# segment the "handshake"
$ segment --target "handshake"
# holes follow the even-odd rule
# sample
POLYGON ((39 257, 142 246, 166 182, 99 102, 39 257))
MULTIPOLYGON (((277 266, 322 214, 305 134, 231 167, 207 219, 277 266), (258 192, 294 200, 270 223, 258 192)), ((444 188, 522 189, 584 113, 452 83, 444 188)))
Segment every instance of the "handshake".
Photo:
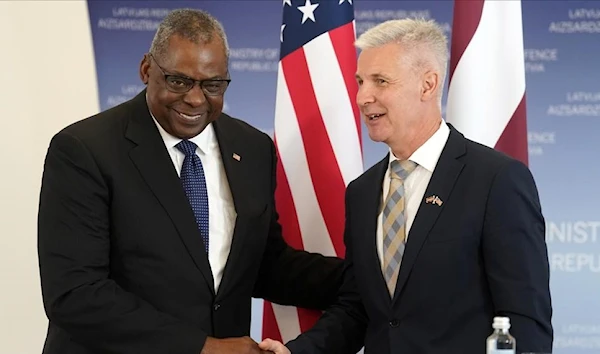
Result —
POLYGON ((242 354, 290 354, 290 351, 281 342, 270 339, 264 339, 261 343, 257 343, 249 337, 245 337, 218 339, 209 337, 206 342, 202 351, 201 354, 229 353, 242 354))
POLYGON ((267 353, 271 352, 275 354, 291 354, 291 353, 288 348, 284 346, 281 342, 274 340, 270 339, 266 339, 257 345, 264 351, 267 351, 267 353))

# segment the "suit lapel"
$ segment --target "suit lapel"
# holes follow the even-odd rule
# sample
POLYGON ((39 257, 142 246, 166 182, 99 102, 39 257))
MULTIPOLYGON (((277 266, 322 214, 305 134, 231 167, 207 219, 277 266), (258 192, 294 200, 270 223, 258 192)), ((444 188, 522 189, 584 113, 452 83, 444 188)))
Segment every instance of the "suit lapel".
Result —
POLYGON ((359 223, 360 226, 356 235, 358 238, 356 254, 361 254, 363 249, 367 258, 366 263, 368 266, 367 273, 374 275, 375 288, 385 289, 385 291, 377 292, 383 295, 380 299, 381 303, 389 304, 391 300, 387 288, 386 282, 381 269, 381 263, 377 248, 377 226, 378 217, 382 202, 382 187, 383 179, 388 167, 389 154, 370 170, 365 175, 363 182, 364 186, 361 190, 360 199, 357 204, 359 223))
POLYGON ((217 295, 217 299, 231 289, 235 282, 236 269, 245 265, 239 264, 241 257, 240 256, 249 230, 248 223, 252 217, 257 215, 261 210, 257 209, 252 197, 252 184, 247 182, 252 181, 252 167, 249 163, 253 150, 241 137, 242 134, 234 120, 223 113, 213 124, 219 147, 225 171, 234 203, 237 216, 233 233, 231 247, 219 289, 217 295))
POLYGON ((441 154, 425 193, 408 236, 408 240, 400 269, 393 302, 395 302, 404 287, 413 266, 422 247, 438 217, 444 209, 444 203, 440 206, 430 203, 425 203, 425 199, 429 196, 436 195, 443 201, 447 201, 449 198, 456 181, 464 166, 457 158, 465 154, 465 146, 464 137, 450 125, 450 134, 446 145, 441 154))
POLYGON ((131 102, 135 106, 126 131, 126 137, 138 145, 129 152, 131 159, 150 188, 171 219, 194 262, 202 274, 212 292, 214 293, 214 282, 204 245, 196 224, 194 216, 171 159, 166 149, 147 107, 144 90, 131 102))

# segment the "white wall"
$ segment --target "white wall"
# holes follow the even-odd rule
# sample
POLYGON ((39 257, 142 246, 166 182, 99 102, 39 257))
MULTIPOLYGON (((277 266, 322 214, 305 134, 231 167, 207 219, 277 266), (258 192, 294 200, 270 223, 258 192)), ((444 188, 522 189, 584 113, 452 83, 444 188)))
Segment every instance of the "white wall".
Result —
POLYGON ((2 1, 0 3, 0 211, 0 353, 15 354, 30 354, 41 353, 47 322, 42 306, 37 257, 36 238, 37 204, 44 157, 51 136, 64 126, 98 111, 97 88, 86 1, 2 1))

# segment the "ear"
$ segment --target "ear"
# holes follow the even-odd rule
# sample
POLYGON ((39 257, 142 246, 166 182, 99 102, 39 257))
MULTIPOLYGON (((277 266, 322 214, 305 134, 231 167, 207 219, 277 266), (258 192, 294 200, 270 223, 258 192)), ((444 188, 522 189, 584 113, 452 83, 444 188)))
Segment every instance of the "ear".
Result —
POLYGON ((428 71, 423 74, 422 78, 421 97, 421 101, 428 101, 434 99, 436 99, 437 95, 438 88, 440 84, 440 78, 439 74, 435 71, 428 71))
POLYGON ((140 63, 139 75, 142 82, 147 85, 149 80, 149 73, 150 65, 149 56, 147 53, 142 59, 140 63))

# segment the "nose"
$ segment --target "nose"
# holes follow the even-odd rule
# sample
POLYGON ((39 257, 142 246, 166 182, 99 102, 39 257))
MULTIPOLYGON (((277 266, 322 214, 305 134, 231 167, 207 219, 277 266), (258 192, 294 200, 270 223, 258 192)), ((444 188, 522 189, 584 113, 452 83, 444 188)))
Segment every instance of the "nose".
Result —
POLYGON ((183 101, 193 107, 198 107, 205 103, 206 101, 206 97, 202 89, 199 85, 194 85, 184 96, 183 101))
POLYGON ((375 101, 375 99, 373 95, 366 84, 361 84, 363 85, 359 85, 356 97, 356 101, 359 106, 359 107, 363 107, 375 101))

